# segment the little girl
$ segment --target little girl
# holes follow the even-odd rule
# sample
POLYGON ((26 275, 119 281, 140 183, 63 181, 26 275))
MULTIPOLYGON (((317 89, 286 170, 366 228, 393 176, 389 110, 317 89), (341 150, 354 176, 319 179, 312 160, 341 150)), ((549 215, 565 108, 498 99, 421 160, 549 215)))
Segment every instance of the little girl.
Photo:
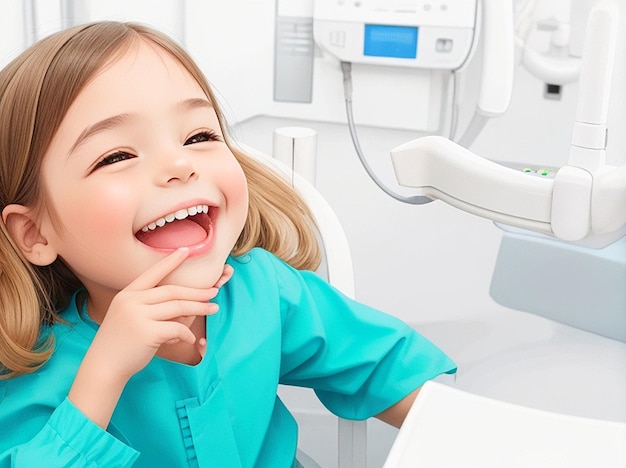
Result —
POLYGON ((348 299, 311 272, 320 262, 312 216, 298 195, 269 170, 234 148, 228 141, 222 116, 205 77, 185 52, 170 39, 144 26, 106 21, 65 30, 36 43, 0 72, 0 415, 0 466, 112 466, 289 467, 296 464, 297 428, 293 418, 277 396, 278 384, 311 387, 330 410, 343 418, 363 419, 375 416, 398 427, 424 381, 456 368, 442 352, 399 320, 348 299))

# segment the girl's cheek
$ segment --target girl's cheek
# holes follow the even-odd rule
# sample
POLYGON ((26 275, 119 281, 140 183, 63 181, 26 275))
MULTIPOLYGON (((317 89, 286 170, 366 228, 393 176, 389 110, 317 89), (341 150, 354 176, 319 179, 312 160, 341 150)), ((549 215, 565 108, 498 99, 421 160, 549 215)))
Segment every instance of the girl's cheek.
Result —
POLYGON ((131 219, 129 209, 131 202, 128 191, 112 186, 106 190, 88 191, 84 192, 79 196, 72 197, 71 208, 66 205, 66 209, 61 209, 61 216, 67 229, 71 231, 78 229, 88 237, 85 241, 92 239, 107 239, 111 240, 122 226, 127 233, 131 219))
POLYGON ((228 187, 229 195, 236 203, 245 203, 247 206, 248 194, 248 187, 244 172, 240 165, 238 163, 232 166, 229 171, 224 171, 222 178, 223 186, 228 187))

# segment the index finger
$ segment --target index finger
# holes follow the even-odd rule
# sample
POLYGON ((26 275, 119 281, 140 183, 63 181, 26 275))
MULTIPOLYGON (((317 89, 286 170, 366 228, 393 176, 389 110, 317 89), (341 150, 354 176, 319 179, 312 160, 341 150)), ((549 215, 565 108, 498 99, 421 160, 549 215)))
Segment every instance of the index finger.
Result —
POLYGON ((145 271, 129 284, 125 289, 130 290, 143 290, 155 287, 169 274, 182 264, 189 254, 189 249, 185 247, 181 247, 157 262, 145 271))

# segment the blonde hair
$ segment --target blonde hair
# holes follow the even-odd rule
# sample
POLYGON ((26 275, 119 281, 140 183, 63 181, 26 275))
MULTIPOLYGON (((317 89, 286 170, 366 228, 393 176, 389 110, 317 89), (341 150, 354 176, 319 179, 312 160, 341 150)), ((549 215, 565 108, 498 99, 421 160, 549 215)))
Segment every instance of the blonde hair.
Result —
MULTIPOLYGON (((228 141, 225 122, 206 78, 188 54, 169 37, 142 25, 107 21, 74 27, 45 38, 25 51, 0 72, 0 211, 10 204, 18 204, 52 212, 46 205, 45 193, 40 178, 42 159, 69 107, 82 89, 102 66, 124 53, 133 42, 139 38, 150 41, 169 53, 193 76, 214 106, 227 143, 243 169, 249 185, 249 209, 247 221, 232 253, 238 256, 255 247, 262 247, 272 252, 296 268, 313 270, 319 266, 321 254, 317 240, 313 216, 300 196, 279 176, 260 162, 248 156, 228 141)), ((11 238, 4 221, 0 225, 0 379, 34 371, 48 359, 52 351, 52 337, 45 338, 42 327, 62 320, 57 313, 68 305, 71 295, 82 285, 60 259, 44 268, 29 263, 11 238)))

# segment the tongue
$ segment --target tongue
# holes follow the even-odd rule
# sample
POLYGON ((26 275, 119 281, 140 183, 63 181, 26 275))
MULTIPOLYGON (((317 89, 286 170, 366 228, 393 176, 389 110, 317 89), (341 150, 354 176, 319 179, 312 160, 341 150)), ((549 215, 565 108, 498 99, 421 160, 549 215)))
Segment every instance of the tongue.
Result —
POLYGON ((165 226, 146 232, 140 231, 135 236, 143 243, 153 248, 166 249, 173 249, 190 246, 198 243, 204 240, 208 234, 199 224, 187 219, 167 223, 165 226))

